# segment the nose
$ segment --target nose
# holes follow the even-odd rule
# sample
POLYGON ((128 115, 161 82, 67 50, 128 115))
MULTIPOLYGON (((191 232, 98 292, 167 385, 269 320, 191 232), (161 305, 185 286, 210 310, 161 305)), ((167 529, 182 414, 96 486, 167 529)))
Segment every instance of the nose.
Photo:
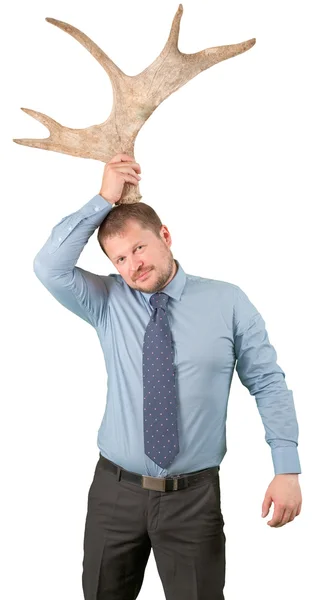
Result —
POLYGON ((143 262, 140 260, 139 259, 135 260, 135 259, 136 258, 132 259, 132 263, 130 267, 130 273, 132 277, 136 279, 139 275, 140 272, 144 270, 143 266, 143 262))

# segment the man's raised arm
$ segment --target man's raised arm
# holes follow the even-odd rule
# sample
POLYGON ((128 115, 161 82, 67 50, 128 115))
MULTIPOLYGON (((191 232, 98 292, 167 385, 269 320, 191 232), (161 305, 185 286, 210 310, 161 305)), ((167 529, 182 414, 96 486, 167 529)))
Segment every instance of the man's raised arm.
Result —
POLYGON ((41 282, 56 299, 68 309, 92 325, 97 326, 106 304, 108 296, 108 279, 75 266, 82 251, 93 233, 114 206, 99 194, 97 194, 79 210, 63 218, 58 224, 54 226, 49 237, 34 259, 33 268, 36 275, 41 282))
POLYGON ((140 171, 140 166, 134 162, 132 157, 125 154, 117 154, 105 166, 100 193, 95 196, 77 211, 64 217, 58 224, 54 226, 49 237, 34 259, 33 268, 37 277, 55 298, 68 309, 96 328, 106 313, 106 307, 111 286, 115 284, 114 275, 102 276, 90 272, 76 266, 79 256, 93 233, 112 209, 114 204, 121 198, 125 182, 137 185, 140 177, 135 171, 140 171))

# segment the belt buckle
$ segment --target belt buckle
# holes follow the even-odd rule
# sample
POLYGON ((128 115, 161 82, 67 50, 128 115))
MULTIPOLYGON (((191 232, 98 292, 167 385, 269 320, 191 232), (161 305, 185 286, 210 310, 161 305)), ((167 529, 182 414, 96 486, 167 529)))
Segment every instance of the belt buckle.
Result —
POLYGON ((142 476, 142 486, 143 488, 157 491, 166 491, 166 479, 164 478, 158 478, 150 476, 142 476))
MULTIPOLYGON (((150 476, 142 476, 142 487, 146 489, 151 489, 157 491, 166 491, 166 478, 158 478, 150 476)), ((178 488, 178 478, 174 476, 173 481, 173 490, 177 490, 178 488)))

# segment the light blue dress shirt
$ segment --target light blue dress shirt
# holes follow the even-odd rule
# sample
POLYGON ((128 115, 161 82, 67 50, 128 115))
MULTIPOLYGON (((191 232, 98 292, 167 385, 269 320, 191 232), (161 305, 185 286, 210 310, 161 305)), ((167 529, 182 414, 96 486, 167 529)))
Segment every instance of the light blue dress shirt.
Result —
POLYGON ((210 279, 185 273, 179 261, 175 259, 178 269, 174 277, 163 290, 169 295, 167 310, 173 341, 175 364, 177 371, 178 405, 178 420, 180 451, 169 469, 162 469, 144 453, 142 352, 144 333, 153 311, 149 301, 151 294, 130 288, 118 272, 100 276, 75 265, 84 247, 93 233, 114 206, 98 194, 77 211, 65 217, 53 228, 49 237, 34 259, 33 267, 36 276, 57 301, 95 328, 103 351, 108 379, 105 411, 98 431, 97 442, 100 453, 113 462, 132 472, 155 477, 165 477, 196 471, 220 464, 226 452, 226 421, 228 398, 235 365, 240 381, 254 397, 265 429, 265 440, 270 445, 275 473, 301 473, 298 451, 298 426, 292 392, 287 388, 284 372, 277 363, 276 351, 270 343, 263 318, 244 292, 237 285, 223 281, 210 279))

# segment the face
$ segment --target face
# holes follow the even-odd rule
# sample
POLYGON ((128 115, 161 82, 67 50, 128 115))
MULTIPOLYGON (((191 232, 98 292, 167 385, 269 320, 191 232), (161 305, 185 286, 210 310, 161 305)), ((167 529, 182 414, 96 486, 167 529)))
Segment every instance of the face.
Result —
POLYGON ((174 260, 173 255, 170 249, 171 243, 171 237, 166 225, 161 225, 160 232, 161 239, 157 238, 153 232, 149 230, 141 228, 140 224, 134 220, 129 220, 125 230, 121 234, 108 239, 103 243, 105 252, 127 284, 131 287, 138 290, 150 293, 155 293, 165 287, 174 276, 177 270, 177 266, 174 260), (148 271, 148 273, 140 278, 139 277, 148 271))

